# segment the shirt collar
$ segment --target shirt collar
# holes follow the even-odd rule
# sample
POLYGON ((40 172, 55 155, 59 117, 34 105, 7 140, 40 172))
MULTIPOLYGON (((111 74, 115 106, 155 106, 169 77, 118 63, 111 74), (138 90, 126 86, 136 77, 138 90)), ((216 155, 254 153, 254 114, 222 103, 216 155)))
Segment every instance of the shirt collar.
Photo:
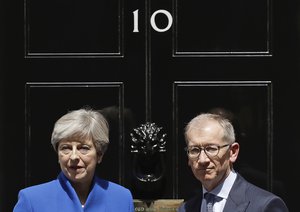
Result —
MULTIPOLYGON (((215 195, 224 199, 227 199, 232 186, 235 180, 237 175, 235 171, 233 170, 232 170, 223 182, 220 184, 209 193, 211 193, 215 195)), ((207 191, 203 186, 203 196, 207 191)))

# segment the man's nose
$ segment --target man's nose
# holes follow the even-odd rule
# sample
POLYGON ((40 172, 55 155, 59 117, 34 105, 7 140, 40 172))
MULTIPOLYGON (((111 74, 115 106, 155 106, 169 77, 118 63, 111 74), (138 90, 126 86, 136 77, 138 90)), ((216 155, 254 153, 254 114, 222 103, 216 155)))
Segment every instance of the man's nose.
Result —
POLYGON ((198 158, 197 159, 198 162, 204 163, 210 161, 210 160, 205 151, 202 149, 199 154, 198 158))

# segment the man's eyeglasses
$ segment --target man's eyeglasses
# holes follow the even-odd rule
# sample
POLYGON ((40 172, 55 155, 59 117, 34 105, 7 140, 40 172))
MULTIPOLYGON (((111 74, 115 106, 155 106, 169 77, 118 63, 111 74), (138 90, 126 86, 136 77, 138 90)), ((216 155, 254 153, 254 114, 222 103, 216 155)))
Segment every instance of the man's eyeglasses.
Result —
POLYGON ((210 157, 212 157, 217 156, 221 148, 222 148, 232 145, 230 144, 226 144, 221 146, 217 145, 208 145, 204 147, 194 146, 189 147, 185 147, 185 151, 187 151, 187 156, 188 154, 189 158, 194 159, 198 158, 202 150, 204 150, 205 154, 210 157))

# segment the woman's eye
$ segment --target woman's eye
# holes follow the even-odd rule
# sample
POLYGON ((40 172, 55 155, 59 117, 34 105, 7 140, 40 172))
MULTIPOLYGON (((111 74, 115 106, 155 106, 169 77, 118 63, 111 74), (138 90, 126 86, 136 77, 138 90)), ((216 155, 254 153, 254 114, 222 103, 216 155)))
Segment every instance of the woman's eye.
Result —
POLYGON ((80 153, 85 154, 86 154, 90 151, 90 147, 88 146, 81 146, 79 149, 80 153))
POLYGON ((61 152, 65 154, 67 154, 71 152, 72 150, 70 147, 66 146, 61 146, 60 149, 61 152))

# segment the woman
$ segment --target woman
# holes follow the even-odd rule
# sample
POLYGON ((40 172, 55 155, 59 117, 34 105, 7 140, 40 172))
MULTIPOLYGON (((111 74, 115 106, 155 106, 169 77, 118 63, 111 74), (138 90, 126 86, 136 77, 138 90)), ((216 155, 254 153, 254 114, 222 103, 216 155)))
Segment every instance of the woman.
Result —
POLYGON ((109 143, 109 132, 108 125, 105 118, 97 111, 90 109, 78 109, 70 112, 61 117, 55 124, 52 135, 51 142, 55 150, 58 154, 58 160, 60 165, 61 171, 56 180, 22 189, 19 193, 18 201, 13 210, 15 212, 33 211, 38 212, 71 212, 84 211, 88 212, 115 211, 126 211, 130 212, 134 211, 132 195, 129 190, 115 183, 101 179, 95 176, 96 165, 100 163, 109 143))

